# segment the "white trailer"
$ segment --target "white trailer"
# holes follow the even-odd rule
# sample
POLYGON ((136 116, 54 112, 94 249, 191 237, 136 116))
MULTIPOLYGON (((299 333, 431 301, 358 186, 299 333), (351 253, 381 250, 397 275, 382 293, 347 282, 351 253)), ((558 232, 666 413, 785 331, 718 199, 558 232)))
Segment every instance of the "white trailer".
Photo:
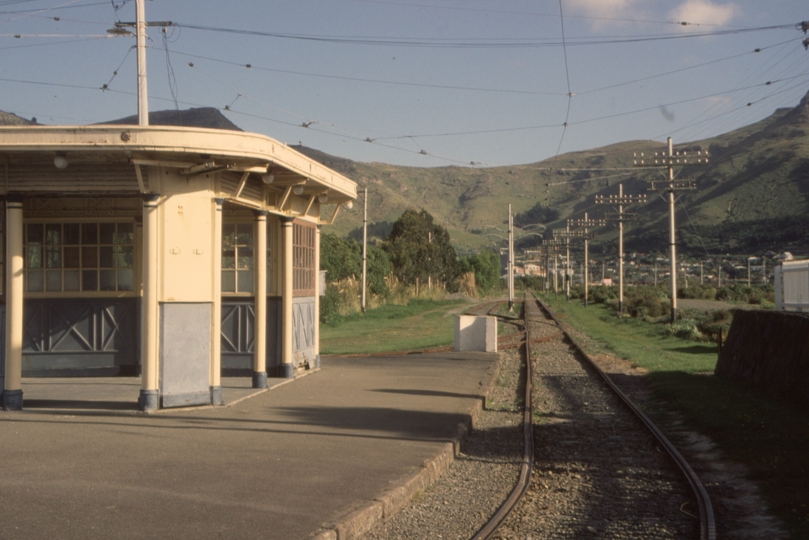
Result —
POLYGON ((785 261, 775 267, 775 301, 777 310, 794 311, 809 311, 809 259, 799 261, 785 261))

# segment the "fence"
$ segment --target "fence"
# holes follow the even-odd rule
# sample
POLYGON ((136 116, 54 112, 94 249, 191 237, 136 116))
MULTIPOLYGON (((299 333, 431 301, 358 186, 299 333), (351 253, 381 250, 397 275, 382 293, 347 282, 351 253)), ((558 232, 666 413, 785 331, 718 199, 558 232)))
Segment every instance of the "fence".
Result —
POLYGON ((775 298, 777 310, 792 311, 809 311, 809 259, 800 261, 786 261, 775 267, 775 298))

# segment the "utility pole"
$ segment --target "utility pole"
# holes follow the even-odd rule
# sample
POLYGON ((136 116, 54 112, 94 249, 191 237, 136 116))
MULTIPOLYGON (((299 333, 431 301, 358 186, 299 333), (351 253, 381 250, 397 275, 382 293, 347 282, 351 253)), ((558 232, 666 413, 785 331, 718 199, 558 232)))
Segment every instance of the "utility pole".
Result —
POLYGON ((367 267, 366 263, 367 259, 367 194, 367 188, 364 188, 364 192, 363 201, 364 205, 363 222, 363 235, 362 258, 362 286, 361 309, 364 314, 366 311, 366 293, 367 271, 367 267))
POLYGON ((568 224, 580 229, 584 240, 584 260, 583 271, 584 293, 584 306, 588 307, 589 285, 589 228, 594 227, 606 226, 606 220, 600 219, 588 219, 588 213, 585 212, 583 219, 569 219, 568 224))
POLYGON ((549 249, 549 266, 550 264, 551 251, 552 249, 553 265, 553 288, 555 296, 558 292, 558 254, 557 249, 562 243, 559 239, 555 238, 553 239, 545 240, 544 243, 549 249))
MULTIPOLYGON (((619 273, 619 313, 623 313, 624 281, 624 249, 623 240, 624 222, 632 220, 636 217, 636 213, 628 213, 624 212, 624 205, 647 202, 647 197, 645 194, 637 195, 623 195, 623 185, 619 183, 619 192, 617 196, 611 195, 607 197, 596 195, 595 200, 596 204, 608 204, 616 206, 617 204, 618 212, 604 214, 607 220, 618 222, 619 236, 619 255, 618 259, 619 273)), ((655 272, 655 286, 656 284, 656 270, 655 272)))
POLYGON ((566 300, 570 299, 571 274, 570 253, 570 237, 583 237, 584 233, 581 231, 570 231, 571 221, 570 218, 567 222, 565 230, 554 230, 553 233, 554 240, 559 241, 564 241, 566 252, 565 275, 565 286, 566 300))
POLYGON ((513 240, 513 225, 512 206, 509 202, 508 209, 508 262, 507 266, 508 270, 508 303, 509 311, 513 311, 514 299, 514 260, 513 251, 514 247, 513 240))
POLYGON ((146 28, 154 26, 165 27, 175 26, 171 21, 146 22, 144 0, 135 0, 136 8, 136 22, 117 22, 114 29, 107 31, 114 35, 132 35, 125 28, 129 27, 135 29, 137 60, 137 90, 139 126, 149 126, 149 119, 146 50, 146 28))
MULTIPOLYGON (((677 166, 698 164, 707 166, 708 160, 707 153, 698 151, 696 157, 688 157, 686 152, 674 152, 671 136, 667 139, 668 153, 656 153, 646 159, 643 154, 635 155, 634 165, 643 168, 667 169, 666 191, 668 195, 669 217, 670 278, 671 314, 671 323, 676 322, 677 300, 676 234, 675 223, 675 191, 697 189, 692 181, 684 180, 675 180, 674 167, 677 166)), ((655 184, 653 180, 650 190, 655 190, 655 184)))

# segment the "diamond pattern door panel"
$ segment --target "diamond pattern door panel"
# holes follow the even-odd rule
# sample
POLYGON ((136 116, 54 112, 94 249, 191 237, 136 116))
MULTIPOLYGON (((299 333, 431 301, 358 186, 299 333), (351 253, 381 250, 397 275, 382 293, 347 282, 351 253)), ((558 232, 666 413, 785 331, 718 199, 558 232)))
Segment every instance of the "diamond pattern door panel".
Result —
POLYGON ((100 370, 99 375, 120 374, 136 374, 138 361, 138 298, 122 299, 26 300, 24 308, 23 371, 33 375, 55 370, 100 370))

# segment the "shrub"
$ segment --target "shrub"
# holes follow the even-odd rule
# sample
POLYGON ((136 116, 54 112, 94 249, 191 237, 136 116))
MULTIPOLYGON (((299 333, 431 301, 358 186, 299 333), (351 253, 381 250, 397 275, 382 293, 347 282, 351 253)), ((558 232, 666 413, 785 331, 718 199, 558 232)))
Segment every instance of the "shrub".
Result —
POLYGON ((668 334, 684 339, 688 339, 698 341, 703 339, 703 336, 699 330, 696 321, 692 319, 686 319, 682 320, 679 320, 675 322, 668 327, 668 334))

